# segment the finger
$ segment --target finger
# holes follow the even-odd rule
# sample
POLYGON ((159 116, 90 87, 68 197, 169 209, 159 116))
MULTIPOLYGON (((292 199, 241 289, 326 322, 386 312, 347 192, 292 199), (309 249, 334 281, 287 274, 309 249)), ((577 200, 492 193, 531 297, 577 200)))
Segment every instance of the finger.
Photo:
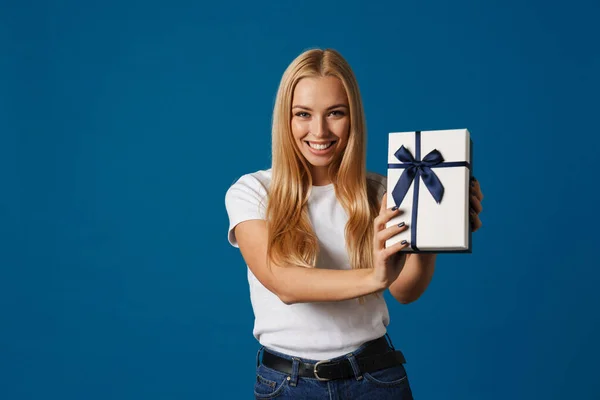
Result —
POLYGON ((385 192, 383 196, 381 201, 379 214, 382 214, 387 208, 387 192, 385 192))
POLYGON ((407 225, 403 222, 384 229, 377 233, 378 248, 381 249, 385 248, 385 242, 401 232, 407 229, 407 225))
POLYGON ((478 230, 482 226, 482 222, 479 217, 479 216, 471 212, 471 231, 474 232, 478 230))
POLYGON ((475 195, 481 202, 483 199, 483 193, 482 193, 479 181, 476 178, 472 177, 471 182, 470 190, 470 194, 475 195))
POLYGON ((480 189, 478 188, 471 188, 470 193, 472 195, 476 196, 479 201, 481 201, 483 200, 484 196, 480 189))
POLYGON ((380 211, 374 222, 375 222, 375 232, 378 232, 386 227, 389 220, 396 216, 400 214, 401 212, 397 207, 387 208, 387 193, 384 193, 380 206, 380 211))
POLYGON ((388 248, 386 248, 383 252, 385 259, 386 259, 397 253, 403 249, 407 248, 409 245, 408 241, 405 240, 400 242, 396 243, 388 248))
POLYGON ((383 217, 384 216, 378 215, 374 220, 374 226, 375 232, 378 232, 385 228, 385 221, 383 217))
POLYGON ((476 196, 472 195, 470 197, 470 208, 476 212, 476 214, 482 213, 481 212, 483 208, 480 201, 479 200, 476 196))

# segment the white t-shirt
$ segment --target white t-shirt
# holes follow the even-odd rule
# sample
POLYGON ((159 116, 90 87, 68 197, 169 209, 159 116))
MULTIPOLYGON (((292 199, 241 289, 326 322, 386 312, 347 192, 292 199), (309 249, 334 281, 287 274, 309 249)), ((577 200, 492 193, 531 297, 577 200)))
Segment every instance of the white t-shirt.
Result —
MULTIPOLYGON (((264 346, 289 355, 318 360, 333 358, 355 350, 363 343, 384 335, 390 319, 384 297, 366 296, 366 302, 361 305, 357 299, 333 302, 317 302, 286 305, 275 295, 263 286, 247 266, 247 275, 249 284, 251 301, 255 317, 253 336, 264 346)), ((308 203, 309 216, 315 233, 319 240, 320 249, 316 265, 317 268, 341 269, 350 269, 345 243, 344 229, 348 218, 343 208, 336 198, 333 184, 325 186, 313 186, 308 203)), ((271 179, 271 169, 244 175, 230 187, 225 196, 226 207, 229 218, 228 240, 234 247, 238 247, 233 229, 241 222, 254 219, 266 219, 267 192, 271 179)), ((378 174, 368 173, 368 178, 380 183, 379 200, 383 196, 386 186, 386 178, 378 174)))

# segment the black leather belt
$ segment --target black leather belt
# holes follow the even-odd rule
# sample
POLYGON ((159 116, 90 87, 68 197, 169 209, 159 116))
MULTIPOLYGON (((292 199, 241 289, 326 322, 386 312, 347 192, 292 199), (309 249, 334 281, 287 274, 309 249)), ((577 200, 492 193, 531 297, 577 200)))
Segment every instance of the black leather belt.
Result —
MULTIPOLYGON (((406 363, 406 361, 401 351, 390 349, 384 336, 370 343, 356 358, 359 368, 361 372, 372 372, 406 363)), ((352 366, 348 358, 346 358, 336 361, 323 360, 316 363, 299 362, 298 376, 302 377, 315 378, 322 381, 326 381, 338 379, 342 379, 354 377, 352 366)), ((267 367, 291 375, 292 371, 293 361, 274 354, 265 349, 263 356, 262 363, 267 367)))

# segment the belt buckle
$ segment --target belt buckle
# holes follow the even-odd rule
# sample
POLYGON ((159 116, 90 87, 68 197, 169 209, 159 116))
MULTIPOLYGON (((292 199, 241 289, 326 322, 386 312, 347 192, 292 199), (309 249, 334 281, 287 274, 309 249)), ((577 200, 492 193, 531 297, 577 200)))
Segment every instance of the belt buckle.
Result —
POLYGON ((320 381, 330 381, 331 379, 319 377, 317 370, 319 365, 323 363, 326 363, 332 360, 322 360, 315 363, 313 371, 316 378, 320 381))

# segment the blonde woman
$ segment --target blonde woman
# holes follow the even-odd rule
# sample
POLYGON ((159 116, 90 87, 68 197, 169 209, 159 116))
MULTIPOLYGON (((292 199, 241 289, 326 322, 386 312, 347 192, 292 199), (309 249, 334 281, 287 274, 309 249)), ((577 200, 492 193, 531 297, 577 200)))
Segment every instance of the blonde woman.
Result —
MULTIPOLYGON (((259 344, 254 394, 256 399, 413 399, 402 352, 394 348, 386 329, 390 320, 383 293, 387 288, 400 303, 413 302, 425 291, 433 275, 435 255, 415 254, 406 256, 401 250, 410 244, 403 242, 386 249, 385 240, 407 228, 402 224, 385 229, 385 224, 400 211, 385 208, 385 177, 366 171, 366 127, 359 89, 351 67, 336 50, 313 49, 300 54, 284 72, 275 102, 272 129, 272 168, 243 175, 226 193, 226 206, 230 223, 228 237, 231 244, 239 248, 246 263, 255 323, 253 333, 259 344)), ((480 194, 472 204, 473 229, 479 228, 480 194)))

